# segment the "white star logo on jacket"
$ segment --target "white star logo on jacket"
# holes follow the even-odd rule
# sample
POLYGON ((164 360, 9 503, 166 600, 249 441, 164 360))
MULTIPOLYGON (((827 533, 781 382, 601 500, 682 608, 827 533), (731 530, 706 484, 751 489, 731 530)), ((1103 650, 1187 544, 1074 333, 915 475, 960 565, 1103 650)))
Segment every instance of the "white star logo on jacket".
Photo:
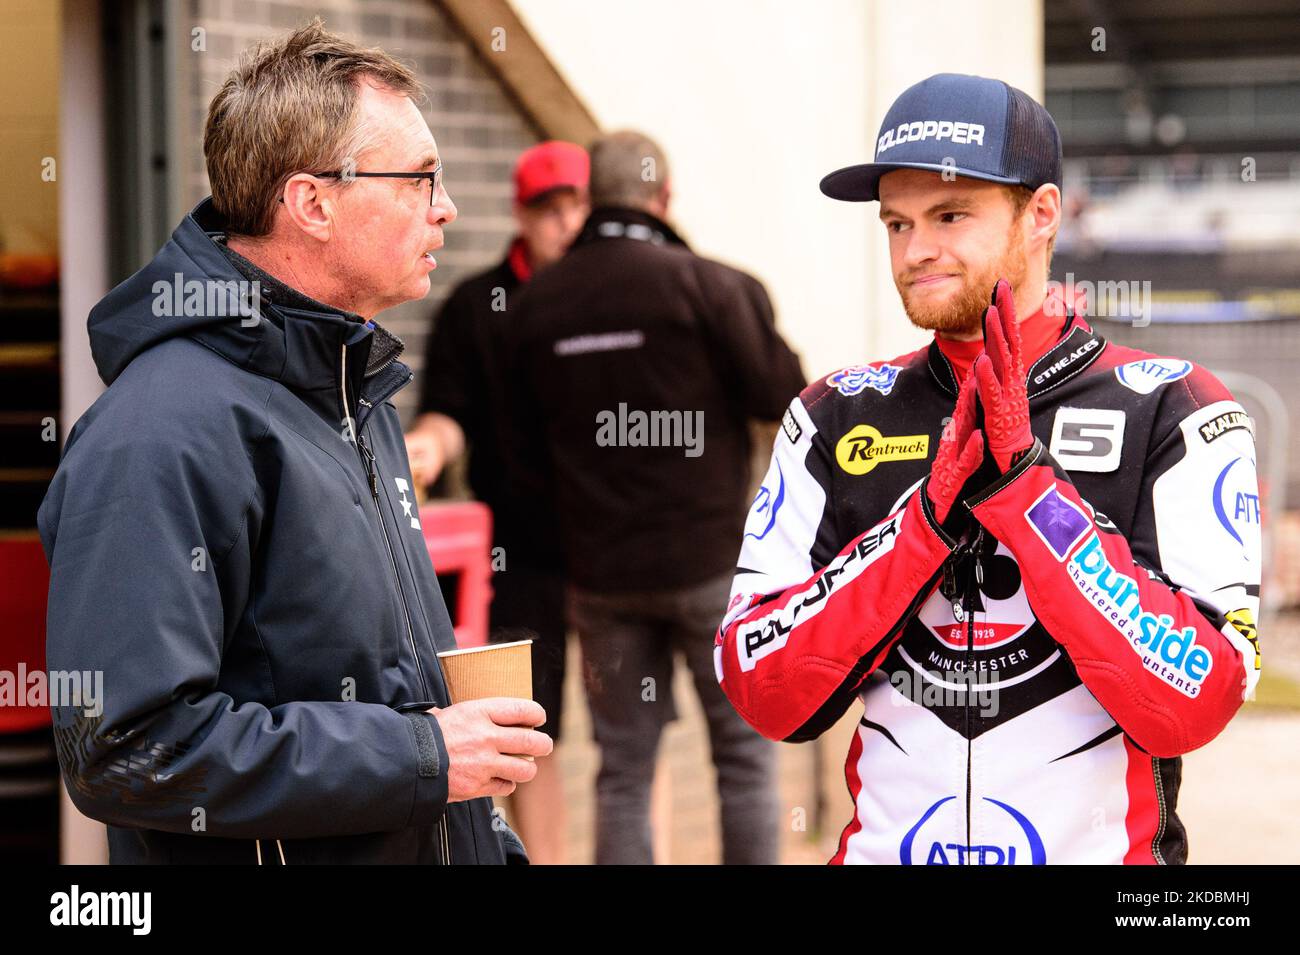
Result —
POLYGON ((401 495, 401 503, 403 510, 403 516, 409 519, 411 528, 419 530, 421 526, 418 518, 412 514, 413 502, 406 497, 410 487, 407 481, 403 478, 395 477, 394 480, 397 488, 401 495))

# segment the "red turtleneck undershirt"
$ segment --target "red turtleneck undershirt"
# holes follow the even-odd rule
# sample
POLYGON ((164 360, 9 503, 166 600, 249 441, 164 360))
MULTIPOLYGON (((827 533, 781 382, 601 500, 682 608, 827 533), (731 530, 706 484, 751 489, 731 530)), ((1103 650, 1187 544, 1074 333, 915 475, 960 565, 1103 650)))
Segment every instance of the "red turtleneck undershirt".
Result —
MULTIPOLYGON (((1046 311, 1050 298, 1045 298, 1043 305, 1038 311, 1019 321, 1025 369, 1057 343, 1064 323, 1064 317, 1058 303, 1054 314, 1048 315, 1046 311)), ((982 338, 969 341, 958 341, 944 338, 936 333, 936 340, 941 351, 953 367, 959 383, 963 381, 984 345, 982 338)))

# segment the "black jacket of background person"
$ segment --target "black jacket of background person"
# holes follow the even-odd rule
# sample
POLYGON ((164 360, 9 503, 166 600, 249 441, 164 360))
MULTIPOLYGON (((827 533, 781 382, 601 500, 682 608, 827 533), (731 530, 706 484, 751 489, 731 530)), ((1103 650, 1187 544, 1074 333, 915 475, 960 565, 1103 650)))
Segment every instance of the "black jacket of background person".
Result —
POLYGON ((493 511, 493 541, 504 549, 508 562, 553 570, 561 561, 554 516, 535 496, 522 495, 511 485, 506 463, 506 445, 510 439, 508 423, 503 416, 508 415, 505 348, 508 324, 515 318, 517 299, 523 284, 507 255, 498 265, 464 281, 453 290, 439 310, 427 343, 424 369, 420 377, 419 413, 438 412, 455 420, 464 432, 468 448, 468 481, 476 497, 493 511))
POLYGON ((611 207, 595 209, 566 257, 531 279, 523 292, 511 331, 514 348, 518 469, 547 462, 570 581, 583 589, 601 592, 638 591, 688 586, 732 570, 744 523, 751 478, 749 419, 775 421, 805 383, 798 359, 777 332, 769 299, 761 283, 744 272, 695 255, 667 224, 644 211, 611 207), (690 457, 683 446, 614 446, 598 443, 598 429, 613 416, 621 419, 620 404, 629 417, 636 412, 702 412, 702 454, 690 457))
POLYGON ((448 754, 438 721, 423 710, 450 704, 436 652, 457 646, 415 511, 403 434, 392 397, 413 378, 394 335, 283 285, 221 245, 223 227, 208 198, 184 219, 153 261, 108 294, 90 313, 91 352, 107 389, 75 424, 37 519, 50 570, 46 663, 51 671, 100 671, 104 690, 99 709, 64 702, 51 706, 58 757, 72 802, 85 814, 106 824, 113 863, 495 863, 524 860, 522 848, 486 798, 448 803, 448 754), (257 281, 262 291, 256 308, 239 301, 238 283, 257 281), (173 309, 171 295, 185 288, 185 308, 173 309))

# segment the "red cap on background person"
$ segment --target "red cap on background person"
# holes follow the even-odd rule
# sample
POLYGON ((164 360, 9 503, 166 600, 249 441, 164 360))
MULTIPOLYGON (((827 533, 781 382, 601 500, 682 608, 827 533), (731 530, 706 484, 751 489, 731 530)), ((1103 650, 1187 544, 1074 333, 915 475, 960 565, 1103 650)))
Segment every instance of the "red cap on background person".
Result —
POLYGON ((585 191, 589 181, 590 161, 586 150, 575 144, 563 141, 551 140, 536 145, 523 152, 517 161, 514 173, 515 201, 523 205, 530 205, 557 189, 566 188, 585 191))

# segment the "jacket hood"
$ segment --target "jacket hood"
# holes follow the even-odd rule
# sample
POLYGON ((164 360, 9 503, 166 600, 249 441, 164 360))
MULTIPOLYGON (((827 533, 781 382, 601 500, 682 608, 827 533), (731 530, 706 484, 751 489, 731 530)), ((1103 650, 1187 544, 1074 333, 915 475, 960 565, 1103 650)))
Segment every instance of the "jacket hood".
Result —
POLYGON ((185 217, 153 260, 110 292, 89 314, 88 329, 92 354, 101 379, 110 386, 136 357, 163 341, 183 335, 195 339, 242 368, 278 380, 297 391, 334 390, 340 377, 340 345, 350 346, 349 368, 368 376, 397 357, 404 344, 373 322, 364 322, 359 316, 315 301, 277 281, 222 245, 225 227, 208 197, 185 217))

